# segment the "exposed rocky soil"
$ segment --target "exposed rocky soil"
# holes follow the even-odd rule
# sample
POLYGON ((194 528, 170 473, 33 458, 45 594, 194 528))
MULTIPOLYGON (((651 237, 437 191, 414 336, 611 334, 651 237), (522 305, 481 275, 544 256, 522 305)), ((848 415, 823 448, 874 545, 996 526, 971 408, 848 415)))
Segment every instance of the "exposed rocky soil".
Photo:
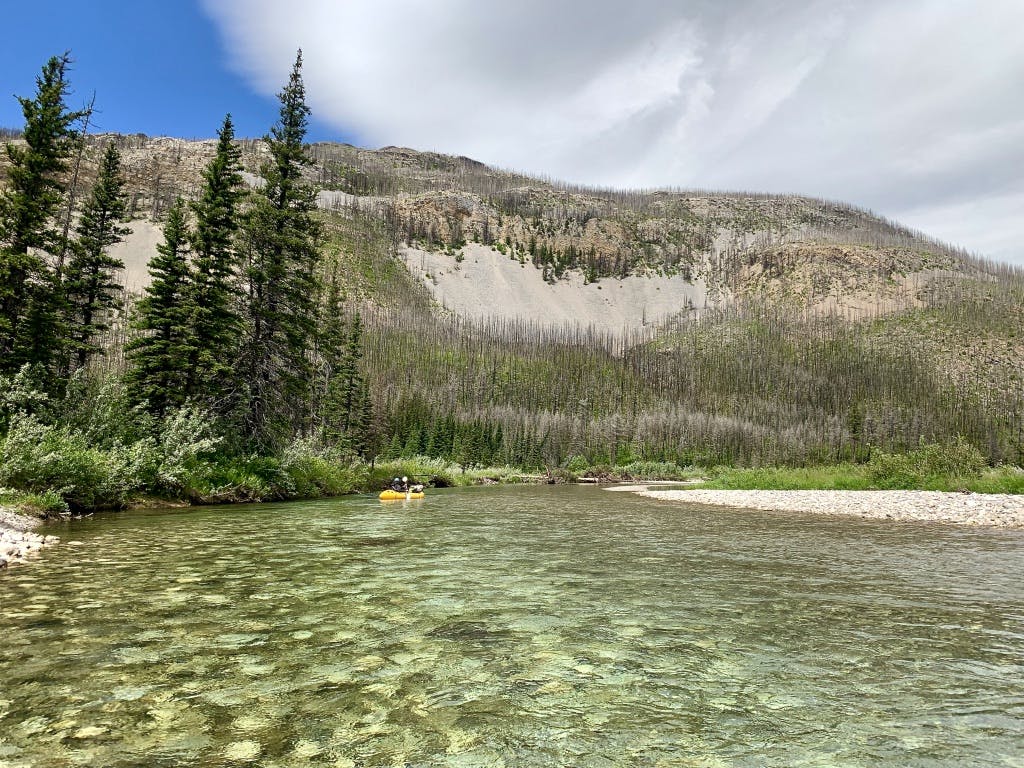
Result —
POLYGON ((37 534, 32 530, 42 524, 39 519, 26 516, 5 508, 0 508, 0 571, 10 566, 25 563, 39 553, 41 549, 59 542, 59 537, 37 534))
POLYGON ((475 319, 497 318, 526 320, 547 325, 577 324, 612 333, 635 331, 705 307, 711 299, 703 280, 686 281, 681 275, 636 275, 590 283, 581 274, 574 272, 557 281, 549 282, 528 262, 523 263, 488 246, 472 243, 460 249, 458 260, 441 252, 402 247, 401 257, 411 273, 422 281, 439 304, 458 315, 475 319))
POLYGON ((661 490, 640 486, 631 486, 615 490, 629 490, 654 499, 692 504, 773 511, 853 516, 865 518, 907 522, 912 521, 978 526, 1024 529, 1024 496, 999 494, 972 494, 923 491, 857 491, 705 490, 661 490))

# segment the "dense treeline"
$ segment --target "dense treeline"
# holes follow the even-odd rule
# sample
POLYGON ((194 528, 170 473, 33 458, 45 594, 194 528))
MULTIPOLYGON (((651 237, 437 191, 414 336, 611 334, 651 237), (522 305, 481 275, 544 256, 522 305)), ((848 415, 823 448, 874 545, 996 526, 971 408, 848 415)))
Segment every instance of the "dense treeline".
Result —
POLYGON ((81 206, 74 206, 69 161, 84 139, 77 127, 85 113, 67 109, 69 55, 52 58, 42 69, 35 98, 20 98, 25 118, 24 143, 7 143, 8 184, 0 195, 0 462, 0 480, 35 489, 57 485, 66 474, 65 497, 87 507, 99 498, 116 503, 121 495, 113 490, 82 494, 79 486, 114 486, 118 477, 136 490, 175 491, 176 467, 187 466, 194 485, 216 499, 218 482, 195 461, 201 454, 237 457, 243 465, 254 456, 283 457, 300 441, 305 451, 352 457, 368 450, 370 396, 360 370, 361 328, 358 318, 343 320, 337 281, 321 279, 321 222, 315 214, 315 189, 305 179, 304 139, 308 118, 299 54, 280 99, 280 117, 264 141, 268 157, 260 172, 265 183, 253 191, 243 186, 239 147, 229 115, 223 121, 213 157, 203 171, 198 194, 189 203, 178 197, 167 214, 163 239, 149 264, 150 283, 125 324, 119 261, 108 250, 126 235, 127 199, 117 143, 107 142, 91 190, 81 206), (108 351, 117 360, 114 366, 98 364, 108 351), (110 345, 112 326, 123 343, 110 345))

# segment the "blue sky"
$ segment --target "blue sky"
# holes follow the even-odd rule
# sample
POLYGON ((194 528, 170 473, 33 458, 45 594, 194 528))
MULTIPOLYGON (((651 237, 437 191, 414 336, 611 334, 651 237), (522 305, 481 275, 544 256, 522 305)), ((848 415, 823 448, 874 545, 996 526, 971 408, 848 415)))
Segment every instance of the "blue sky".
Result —
MULTIPOLYGON (((273 91, 260 93, 241 75, 231 68, 216 25, 197 2, 186 0, 42 0, 38 2, 6 3, 2 14, 7 32, 0 50, 0 127, 22 127, 23 119, 16 96, 31 96, 35 89, 34 79, 48 57, 70 49, 74 62, 70 78, 73 92, 68 105, 78 108, 96 91, 96 130, 193 138, 214 137, 225 113, 231 112, 238 136, 263 136, 276 119, 277 104, 273 91)), ((309 139, 351 141, 352 135, 313 118, 309 139)), ((286 70, 279 83, 285 83, 286 70)))
POLYGON ((0 48, 0 126, 19 127, 23 121, 13 94, 32 95, 34 77, 47 57, 69 48, 77 62, 71 76, 75 107, 97 91, 97 130, 211 138, 226 112, 232 112, 239 136, 263 136, 277 118, 276 93, 285 81, 297 47, 304 51, 307 100, 313 112, 309 140, 338 140, 369 147, 393 145, 465 155, 489 164, 573 182, 620 188, 667 187, 793 193, 853 203, 980 255, 1024 263, 1024 49, 1019 40, 1024 23, 1023 0, 558 0, 81 0, 26 0, 6 3, 4 44, 0 48))

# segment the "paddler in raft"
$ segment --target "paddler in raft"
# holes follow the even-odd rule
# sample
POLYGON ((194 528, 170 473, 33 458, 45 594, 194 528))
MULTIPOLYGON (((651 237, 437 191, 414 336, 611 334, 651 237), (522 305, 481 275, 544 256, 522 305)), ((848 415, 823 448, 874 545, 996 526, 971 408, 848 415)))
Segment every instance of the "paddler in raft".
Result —
POLYGON ((418 493, 424 490, 423 484, 414 483, 410 483, 409 479, 406 475, 400 478, 395 477, 390 486, 390 490, 400 493, 418 493))

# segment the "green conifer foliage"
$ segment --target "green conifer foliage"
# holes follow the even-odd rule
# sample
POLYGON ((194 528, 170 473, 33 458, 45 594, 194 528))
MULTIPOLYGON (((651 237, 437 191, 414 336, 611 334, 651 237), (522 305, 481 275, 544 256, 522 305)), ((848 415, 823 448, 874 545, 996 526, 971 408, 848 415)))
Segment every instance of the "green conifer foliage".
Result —
POLYGON ((67 110, 65 99, 69 92, 66 73, 70 63, 70 54, 50 58, 37 79, 36 98, 19 98, 25 120, 24 137, 26 145, 6 144, 9 186, 0 194, 0 371, 14 371, 26 362, 48 365, 55 361, 60 345, 60 322, 61 294, 52 268, 42 254, 56 251, 60 234, 54 225, 64 198, 67 163, 76 143, 73 126, 81 114, 67 110))
POLYGON ((121 169, 120 155, 114 144, 108 144, 102 158, 96 182, 83 208, 76 230, 77 237, 71 248, 71 256, 64 275, 64 291, 68 314, 67 331, 75 368, 83 368, 90 356, 103 350, 97 345, 97 336, 107 328, 109 314, 119 303, 122 289, 118 273, 124 268, 124 262, 107 254, 109 247, 120 242, 130 229, 121 225, 125 218, 127 201, 121 169))
POLYGON ((188 345, 191 311, 187 301, 190 296, 189 240, 185 217, 185 205, 180 197, 170 209, 164 228, 164 240, 157 248, 157 253, 149 263, 150 283, 138 305, 133 327, 139 333, 128 344, 126 350, 129 362, 127 376, 133 401, 146 403, 149 411, 160 418, 185 402, 185 365, 192 351, 188 345))
POLYGON ((357 454, 362 454, 367 448, 369 423, 372 417, 372 407, 367 386, 359 364, 362 358, 362 324, 360 316, 356 313, 347 331, 343 331, 338 337, 338 348, 333 352, 334 366, 328 382, 323 407, 323 420, 322 437, 326 442, 341 446, 357 454))
POLYGON ((204 184, 201 197, 190 205, 196 222, 190 238, 194 257, 187 301, 190 312, 188 334, 189 355, 185 368, 185 394, 215 410, 228 410, 234 359, 237 354, 242 328, 237 299, 239 283, 238 262, 234 241, 238 226, 238 207, 242 192, 240 150, 234 143, 234 132, 231 117, 227 114, 219 131, 216 155, 202 173, 204 184))
POLYGON ((257 194, 244 226, 245 274, 247 285, 247 336, 240 373, 249 388, 244 430, 255 448, 275 450, 307 425, 312 371, 309 354, 315 330, 317 283, 315 272, 321 228, 314 216, 316 190, 302 180, 302 169, 310 163, 303 146, 309 116, 301 73, 302 60, 300 51, 287 84, 280 94, 280 119, 265 139, 271 158, 261 170, 265 185, 257 194))

